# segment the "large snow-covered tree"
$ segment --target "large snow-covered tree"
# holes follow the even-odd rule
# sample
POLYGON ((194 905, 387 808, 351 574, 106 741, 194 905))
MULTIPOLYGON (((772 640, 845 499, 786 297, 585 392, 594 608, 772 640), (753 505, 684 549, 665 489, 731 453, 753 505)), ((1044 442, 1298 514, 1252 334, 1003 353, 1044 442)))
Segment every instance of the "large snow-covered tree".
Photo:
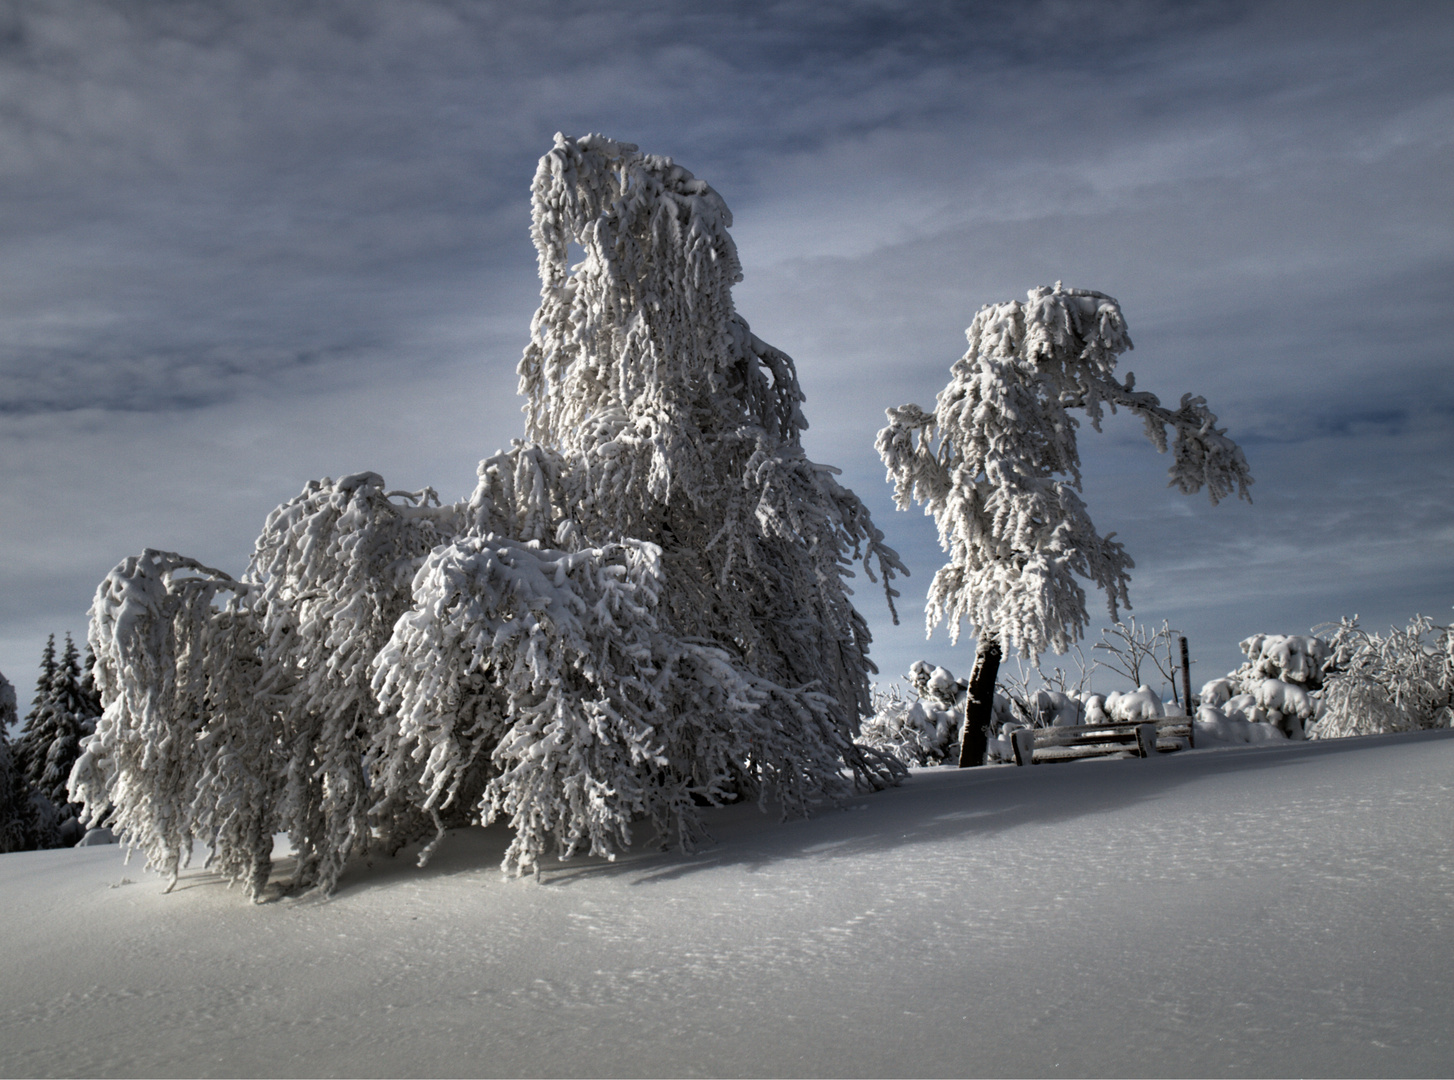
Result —
POLYGON ((173 878, 197 838, 211 846, 215 865, 256 894, 268 879, 271 829, 288 830, 300 857, 300 880, 331 889, 350 854, 432 836, 426 856, 451 822, 507 820, 515 831, 505 868, 537 870, 546 852, 614 855, 644 819, 666 840, 689 844, 701 834, 700 807, 738 798, 774 799, 787 813, 857 784, 884 785, 903 771, 895 762, 855 743, 860 717, 870 711, 867 625, 849 601, 853 563, 889 584, 902 567, 856 497, 802 451, 802 393, 790 358, 756 338, 732 306, 731 287, 741 276, 726 206, 712 188, 669 160, 599 136, 557 139, 534 178, 532 235, 540 258, 541 302, 520 369, 527 439, 483 462, 470 499, 442 506, 432 492, 390 492, 375 473, 315 482, 269 517, 248 570, 239 580, 175 554, 149 551, 118 566, 97 591, 90 634, 105 712, 72 778, 88 809, 112 804, 108 819, 173 878))
POLYGON ((984 306, 966 331, 969 346, 931 412, 911 404, 887 410, 889 424, 878 433, 877 445, 901 510, 919 501, 936 520, 941 545, 950 557, 931 582, 926 611, 928 631, 946 621, 953 641, 967 619, 979 637, 960 764, 979 764, 998 662, 1007 648, 1033 660, 1047 649, 1062 653, 1080 639, 1088 622, 1082 577, 1104 592, 1112 621, 1127 606, 1131 559, 1114 535, 1098 533, 1081 498, 1081 469, 1076 434, 1082 412, 1099 431, 1106 410, 1124 409, 1143 420, 1147 436, 1160 451, 1173 450, 1170 484, 1189 495, 1205 487, 1213 503, 1233 494, 1246 498, 1252 480, 1242 450, 1225 433, 1203 399, 1186 393, 1176 409, 1165 408, 1154 394, 1136 390, 1133 375, 1115 376, 1117 358, 1132 347, 1120 306, 1109 295, 1057 285, 1031 290, 1026 300, 984 306))

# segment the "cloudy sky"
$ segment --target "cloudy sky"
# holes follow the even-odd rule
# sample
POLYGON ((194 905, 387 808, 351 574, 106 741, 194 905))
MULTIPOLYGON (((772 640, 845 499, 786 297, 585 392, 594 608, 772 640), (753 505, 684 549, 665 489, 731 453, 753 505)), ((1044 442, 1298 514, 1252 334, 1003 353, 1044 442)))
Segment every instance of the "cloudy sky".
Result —
POLYGON ((1454 362, 1448 330, 1454 269, 1454 7, 1447 4, 1083 3, 482 3, 415 0, 112 2, 8 0, 0 8, 0 667, 28 703, 45 634, 84 636, 90 595, 111 565, 147 546, 176 550, 238 574, 267 511, 315 477, 374 469, 396 487, 434 486, 446 500, 469 493, 476 463, 521 431, 514 372, 537 297, 527 186, 554 133, 598 131, 672 157, 717 188, 732 208, 746 276, 735 297, 755 333, 795 356, 807 395, 809 453, 841 468, 912 569, 896 629, 871 587, 859 592, 886 676, 922 656, 968 672, 968 644, 923 638, 922 595, 941 559, 930 519, 894 511, 871 441, 888 405, 933 402, 978 307, 1057 280, 1117 296, 1138 346, 1124 364, 1165 400, 1200 392, 1245 448, 1256 479, 1253 506, 1184 498, 1165 487, 1166 464, 1126 418, 1082 435, 1088 505, 1099 528, 1116 531, 1135 558, 1134 613, 1189 635, 1199 683, 1238 661, 1237 640, 1256 631, 1297 632, 1347 613, 1379 628, 1422 611, 1448 622, 1454 598, 1454 362))

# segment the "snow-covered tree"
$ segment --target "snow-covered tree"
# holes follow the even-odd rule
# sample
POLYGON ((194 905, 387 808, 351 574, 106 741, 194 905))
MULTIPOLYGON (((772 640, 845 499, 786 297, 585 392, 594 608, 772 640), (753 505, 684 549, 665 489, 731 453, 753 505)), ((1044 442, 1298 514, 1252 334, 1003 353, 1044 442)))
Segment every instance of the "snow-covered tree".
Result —
POLYGON ((1324 677, 1320 715, 1309 735, 1323 738, 1454 726, 1454 628, 1440 625, 1427 616, 1416 616, 1404 630, 1393 627, 1385 634, 1371 634, 1360 626, 1356 616, 1323 629, 1328 630, 1329 673, 1324 677))
MULTIPOLYGON (((534 539, 542 525, 570 523, 595 541, 633 537, 661 546, 666 584, 662 615, 679 635, 708 638, 739 656, 751 671, 786 686, 816 684, 835 699, 835 722, 847 726, 868 707, 867 625, 847 600, 845 564, 860 560, 871 580, 877 562, 890 600, 889 577, 902 568, 859 500, 833 479, 838 470, 809 461, 801 445, 803 395, 790 357, 755 337, 733 306, 730 289, 742 274, 729 229, 732 216, 715 190, 666 158, 639 154, 634 147, 593 136, 575 140, 559 137, 535 176, 532 229, 542 278, 541 301, 520 370, 528 437, 566 465, 536 473, 543 485, 556 475, 552 512, 518 524, 509 534, 534 539), (585 252, 580 264, 567 265, 572 241, 585 252)), ((473 505, 484 515, 506 511, 504 461, 485 471, 473 505)), ((508 481, 514 491, 543 458, 517 451, 508 481)))
POLYGON ((858 499, 801 450, 802 396, 790 358, 755 338, 732 306, 730 287, 741 277, 726 207, 714 190, 668 160, 597 136, 558 139, 535 175, 532 234, 539 252, 542 300, 520 368, 528 440, 483 462, 472 498, 442 507, 432 492, 390 492, 375 473, 316 482, 270 516, 249 569, 239 581, 178 555, 153 551, 119 565, 97 591, 90 634, 105 711, 73 775, 73 791, 92 809, 112 802, 108 820, 173 878, 197 838, 209 843, 217 867, 256 894, 268 878, 270 829, 287 829, 300 855, 300 880, 331 890, 349 857, 374 842, 389 849, 433 833, 425 858, 451 822, 508 820, 515 832, 505 869, 537 870, 546 851, 614 855, 644 819, 666 840, 688 844, 702 832, 698 808, 738 798, 775 799, 786 813, 857 784, 884 785, 903 773, 898 763, 854 742, 869 702, 868 627, 849 601, 853 561, 889 586, 900 565, 858 499), (568 266, 573 243, 585 258, 568 266))
POLYGON ((1217 424, 1204 399, 1184 394, 1177 409, 1168 409, 1151 393, 1136 390, 1130 372, 1123 381, 1114 374, 1118 357, 1132 346, 1118 302, 1100 293, 1056 286, 1031 289, 1027 300, 984 306, 967 329, 968 347, 930 413, 913 404, 887 410, 889 424, 878 433, 877 445, 901 510, 921 501, 936 520, 941 545, 950 557, 930 585, 926 614, 929 632, 947 620, 953 641, 967 618, 977 633, 978 645, 961 764, 979 764, 996 671, 1004 648, 1033 659, 1047 648, 1062 653, 1081 638, 1088 621, 1082 577, 1104 592, 1112 621, 1129 601, 1127 590, 1132 561, 1113 534, 1099 535, 1080 496, 1081 476, 1076 436, 1081 411, 1098 431, 1105 411, 1123 409, 1143 419, 1148 438, 1162 451, 1172 447, 1171 485, 1190 495, 1205 487, 1214 503, 1234 493, 1245 498, 1252 480, 1242 451, 1217 424))

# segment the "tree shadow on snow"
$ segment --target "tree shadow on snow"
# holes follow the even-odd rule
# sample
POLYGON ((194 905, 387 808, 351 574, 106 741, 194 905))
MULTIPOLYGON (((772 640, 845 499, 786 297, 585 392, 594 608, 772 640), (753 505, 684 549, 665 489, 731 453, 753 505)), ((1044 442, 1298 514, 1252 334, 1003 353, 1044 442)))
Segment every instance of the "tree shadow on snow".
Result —
POLYGON ((772 807, 766 815, 753 806, 727 807, 703 815, 713 838, 694 854, 643 850, 641 844, 614 860, 574 859, 542 874, 546 886, 562 886, 599 877, 635 876, 632 885, 662 884, 713 868, 736 867, 750 873, 790 860, 824 855, 855 857, 921 845, 938 845, 967 839, 988 842, 1021 825, 1054 825, 1096 815, 1144 806, 1150 815, 1162 814, 1178 788, 1187 784, 1266 769, 1300 769, 1338 755, 1454 739, 1454 731, 1444 730, 1262 746, 1229 747, 1161 755, 1152 760, 1104 759, 1020 768, 1012 766, 963 770, 947 767, 918 770, 900 787, 847 799, 839 806, 825 806, 810 817, 781 821, 772 807))
MULTIPOLYGON (((544 887, 564 887, 598 878, 629 878, 633 886, 664 884, 713 868, 734 867, 750 873, 795 859, 870 855, 918 845, 938 845, 969 839, 987 843, 1023 825, 1053 825, 1142 806, 1152 815, 1184 785, 1258 770, 1300 768, 1346 753, 1365 753, 1454 739, 1454 730, 1440 730, 1307 742, 1220 748, 1161 755, 1152 760, 1104 759, 1020 768, 1009 766, 962 770, 950 767, 916 770, 902 786, 822 805, 809 817, 784 819, 771 803, 765 812, 753 804, 704 811, 703 821, 710 835, 693 854, 665 848, 644 823, 638 824, 635 844, 612 860, 580 855, 559 863, 548 857, 538 881, 544 887)), ((342 877, 332 899, 435 878, 474 874, 496 881, 512 833, 500 823, 490 826, 452 829, 424 868, 417 865, 419 845, 411 845, 393 856, 374 855, 354 861, 342 877)), ((272 900, 295 904, 327 901, 315 894, 287 890, 292 857, 280 854, 276 859, 272 900)), ((212 873, 194 870, 180 879, 177 889, 226 883, 212 873)))

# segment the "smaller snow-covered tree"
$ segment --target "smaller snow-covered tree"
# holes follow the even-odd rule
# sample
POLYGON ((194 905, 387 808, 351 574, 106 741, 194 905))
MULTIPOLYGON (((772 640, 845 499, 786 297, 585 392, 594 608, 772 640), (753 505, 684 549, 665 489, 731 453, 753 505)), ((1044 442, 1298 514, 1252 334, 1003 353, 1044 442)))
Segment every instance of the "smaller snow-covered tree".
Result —
POLYGON ((1081 411, 1098 431, 1106 409, 1124 409, 1142 419, 1148 438, 1162 451, 1172 448, 1171 485, 1190 495, 1205 487, 1214 503, 1234 493, 1247 499, 1251 478, 1243 453, 1217 424, 1204 399, 1184 394, 1177 409, 1167 409, 1154 394, 1135 390, 1133 376, 1115 377, 1117 357, 1132 347, 1120 305, 1102 293, 1061 287, 1032 289, 1026 301, 984 306, 966 331, 969 345, 930 413, 913 404, 891 409, 876 442, 901 510, 919 501, 936 520, 942 547, 950 557, 931 582, 926 610, 928 630, 947 620, 954 641, 965 618, 973 625, 979 638, 960 764, 980 764, 1002 648, 1036 659, 1046 648, 1062 653, 1080 638, 1088 621, 1082 577, 1104 592, 1112 620, 1129 601, 1127 590, 1132 561, 1113 534, 1099 535, 1080 496, 1081 478, 1074 411, 1081 411))
POLYGON ((92 606, 90 640, 96 653, 95 682, 107 706, 70 774, 69 798, 84 805, 82 825, 112 827, 174 885, 178 872, 189 863, 194 840, 200 839, 223 851, 226 868, 239 878, 263 875, 271 850, 270 756, 277 741, 277 730, 269 723, 267 695, 258 692, 256 664, 257 627, 237 601, 247 588, 222 572, 175 554, 149 550, 123 561, 102 581, 92 606), (254 858, 245 873, 241 866, 243 848, 254 858))
POLYGON ((1385 634, 1372 634, 1360 627, 1356 616, 1342 619, 1338 625, 1317 628, 1330 631, 1327 641, 1330 671, 1323 681, 1321 717, 1308 734, 1316 739, 1454 726, 1454 628, 1434 623, 1430 617, 1416 616, 1405 629, 1392 628, 1385 634))

